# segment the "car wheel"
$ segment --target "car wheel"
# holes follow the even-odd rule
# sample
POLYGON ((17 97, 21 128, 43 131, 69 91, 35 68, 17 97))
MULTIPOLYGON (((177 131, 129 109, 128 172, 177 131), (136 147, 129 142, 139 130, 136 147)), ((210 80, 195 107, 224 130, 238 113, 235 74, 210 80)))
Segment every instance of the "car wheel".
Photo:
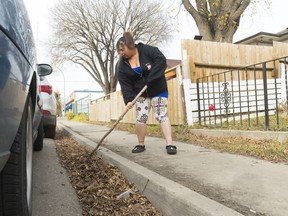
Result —
POLYGON ((0 175, 0 198, 1 202, 0 207, 0 215, 16 215, 27 216, 31 215, 32 187, 32 157, 33 151, 32 128, 32 105, 31 100, 29 95, 26 104, 25 109, 24 109, 20 126, 13 144, 10 150, 11 153, 8 161, 5 166, 0 175))
POLYGON ((45 128, 45 137, 48 138, 54 139, 56 135, 56 126, 48 126, 46 127, 45 128))
POLYGON ((38 128, 38 134, 36 139, 34 143, 34 150, 37 151, 41 151, 43 149, 43 145, 44 133, 43 120, 41 120, 41 121, 38 128))

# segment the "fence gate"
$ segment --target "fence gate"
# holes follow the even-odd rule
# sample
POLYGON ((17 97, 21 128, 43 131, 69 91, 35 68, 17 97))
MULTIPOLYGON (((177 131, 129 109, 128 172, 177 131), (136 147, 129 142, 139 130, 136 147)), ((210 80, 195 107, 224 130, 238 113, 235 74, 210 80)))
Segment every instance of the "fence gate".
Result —
POLYGON ((279 111, 284 105, 287 109, 288 104, 287 95, 288 88, 287 87, 287 57, 281 58, 261 63, 245 67, 240 69, 228 71, 203 77, 197 79, 196 85, 197 91, 197 105, 198 121, 200 125, 209 126, 216 125, 220 127, 225 126, 243 126, 244 124, 249 127, 253 125, 262 126, 267 130, 270 128, 271 117, 275 118, 277 129, 279 126, 279 111))

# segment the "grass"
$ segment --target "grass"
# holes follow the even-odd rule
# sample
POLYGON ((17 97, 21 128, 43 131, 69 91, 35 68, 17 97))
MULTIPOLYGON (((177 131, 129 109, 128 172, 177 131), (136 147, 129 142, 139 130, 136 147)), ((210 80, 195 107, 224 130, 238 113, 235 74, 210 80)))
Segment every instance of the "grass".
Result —
MULTIPOLYGON (((220 124, 208 124, 199 126, 199 125, 194 127, 201 128, 205 127, 208 128, 213 128, 217 129, 217 128, 221 129, 238 130, 258 130, 262 131, 266 130, 265 118, 266 117, 263 116, 256 118, 250 118, 250 120, 246 119, 236 121, 232 121, 228 123, 227 122, 225 118, 222 118, 222 125, 220 124)), ((286 113, 282 112, 280 114, 279 112, 278 123, 277 121, 277 117, 278 116, 274 115, 269 116, 269 130, 272 131, 288 131, 288 118, 286 113)))

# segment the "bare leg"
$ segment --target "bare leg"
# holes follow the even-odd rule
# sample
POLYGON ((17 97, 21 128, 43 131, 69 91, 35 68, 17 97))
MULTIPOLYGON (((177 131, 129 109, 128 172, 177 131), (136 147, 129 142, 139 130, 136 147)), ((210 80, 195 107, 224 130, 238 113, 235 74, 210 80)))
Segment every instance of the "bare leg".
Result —
POLYGON ((153 98, 151 103, 154 111, 155 116, 157 121, 160 122, 161 129, 166 141, 166 145, 172 145, 172 132, 170 122, 167 114, 168 108, 168 104, 167 106, 168 100, 167 98, 155 97, 153 98))
POLYGON ((170 122, 168 118, 165 121, 160 124, 162 131, 166 141, 166 145, 172 145, 172 134, 170 122))
POLYGON ((145 138, 147 130, 147 128, 146 124, 137 124, 136 122, 136 128, 137 134, 139 145, 144 145, 145 138))

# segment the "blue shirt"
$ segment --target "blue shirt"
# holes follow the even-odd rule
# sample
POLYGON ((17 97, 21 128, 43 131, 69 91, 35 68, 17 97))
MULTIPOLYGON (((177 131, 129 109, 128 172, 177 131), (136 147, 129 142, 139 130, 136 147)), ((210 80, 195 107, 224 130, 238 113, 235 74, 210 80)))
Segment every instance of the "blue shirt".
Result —
POLYGON ((141 67, 139 66, 140 67, 132 68, 137 74, 141 75, 142 73, 141 67))
MULTIPOLYGON (((164 92, 157 94, 156 97, 163 97, 168 98, 168 92, 164 92)), ((132 68, 137 74, 141 75, 142 73, 141 67, 139 66, 140 67, 132 68)))

